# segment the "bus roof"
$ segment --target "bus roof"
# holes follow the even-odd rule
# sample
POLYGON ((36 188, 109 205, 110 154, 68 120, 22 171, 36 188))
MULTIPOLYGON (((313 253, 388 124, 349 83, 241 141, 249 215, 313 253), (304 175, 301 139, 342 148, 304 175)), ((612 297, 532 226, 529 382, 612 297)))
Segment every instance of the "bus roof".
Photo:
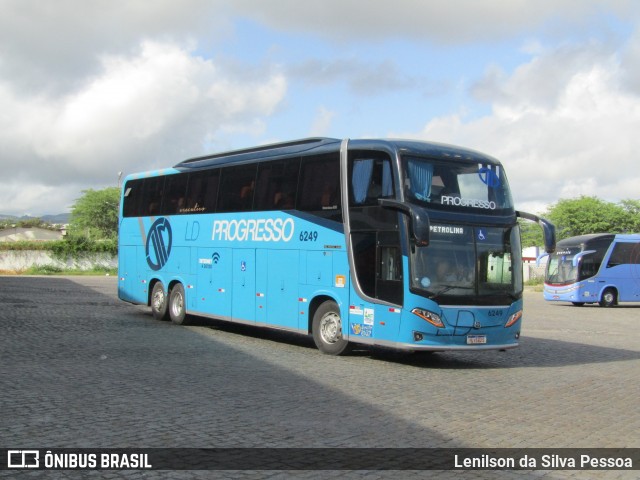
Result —
POLYGON ((561 240, 557 242, 557 247, 564 246, 568 246, 585 245, 591 242, 598 240, 606 240, 604 239, 612 240, 615 235, 613 234, 597 233, 599 234, 588 234, 566 238, 561 240))
MULTIPOLYGON (((231 164, 237 164, 274 159, 310 153, 326 153, 338 151, 341 143, 340 139, 321 137, 314 137, 225 152, 188 159, 177 164, 173 167, 182 170, 198 169, 231 164)), ((413 153, 417 155, 428 155, 436 158, 451 159, 462 159, 500 165, 499 161, 492 157, 470 149, 439 143, 422 141, 398 139, 358 139, 349 141, 349 146, 361 149, 385 149, 389 151, 398 151, 402 153, 413 153)))
POLYGON ((582 245, 586 246, 596 241, 613 241, 614 239, 624 241, 624 240, 631 241, 640 241, 640 234, 625 234, 603 233, 598 233, 596 234, 588 234, 566 238, 558 242, 557 247, 582 245))
POLYGON ((616 234, 615 236, 616 240, 627 241, 640 241, 640 234, 616 234))

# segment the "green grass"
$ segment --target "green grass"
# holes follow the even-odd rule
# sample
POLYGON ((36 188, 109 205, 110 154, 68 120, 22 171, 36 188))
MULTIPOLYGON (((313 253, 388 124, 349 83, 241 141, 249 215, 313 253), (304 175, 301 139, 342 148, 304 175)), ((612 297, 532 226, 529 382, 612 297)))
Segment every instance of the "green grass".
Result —
POLYGON ((532 277, 523 284, 531 290, 535 292, 543 292, 544 286, 544 278, 542 277, 532 277))
POLYGON ((113 268, 102 268, 100 267, 89 270, 69 269, 64 269, 53 266, 43 265, 45 266, 34 266, 23 271, 1 272, 0 273, 6 274, 25 275, 71 275, 94 276, 101 276, 108 275, 117 276, 117 269, 113 268))
POLYGON ((56 243, 61 241, 41 241, 21 240, 23 241, 7 242, 0 242, 0 251, 27 251, 31 250, 36 251, 50 251, 56 243))

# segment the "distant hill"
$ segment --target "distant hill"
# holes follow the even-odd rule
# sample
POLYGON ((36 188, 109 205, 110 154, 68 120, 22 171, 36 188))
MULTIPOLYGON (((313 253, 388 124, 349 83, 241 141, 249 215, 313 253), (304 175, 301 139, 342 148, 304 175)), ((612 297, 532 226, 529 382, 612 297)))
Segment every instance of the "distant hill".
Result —
POLYGON ((21 217, 13 216, 15 215, 0 214, 0 220, 6 220, 23 221, 32 219, 36 218, 40 218, 43 222, 51 224, 69 224, 70 213, 61 213, 63 214, 47 215, 43 215, 39 217, 28 216, 26 215, 21 217))
POLYGON ((46 215, 42 216, 41 218, 44 222, 52 224, 67 224, 69 223, 70 215, 69 213, 62 213, 64 214, 46 215))

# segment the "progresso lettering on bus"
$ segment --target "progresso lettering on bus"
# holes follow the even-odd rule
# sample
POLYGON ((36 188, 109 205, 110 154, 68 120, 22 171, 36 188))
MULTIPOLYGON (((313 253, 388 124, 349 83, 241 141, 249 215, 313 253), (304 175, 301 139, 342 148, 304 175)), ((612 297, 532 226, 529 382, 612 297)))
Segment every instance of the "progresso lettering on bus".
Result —
POLYGON ((233 241, 279 242, 289 242, 293 237, 295 229, 295 221, 291 218, 264 218, 260 219, 220 220, 215 220, 213 224, 212 240, 233 241))
POLYGON ((453 196, 441 195, 441 205, 449 205, 485 209, 496 210, 496 203, 492 201, 473 199, 469 199, 453 196))

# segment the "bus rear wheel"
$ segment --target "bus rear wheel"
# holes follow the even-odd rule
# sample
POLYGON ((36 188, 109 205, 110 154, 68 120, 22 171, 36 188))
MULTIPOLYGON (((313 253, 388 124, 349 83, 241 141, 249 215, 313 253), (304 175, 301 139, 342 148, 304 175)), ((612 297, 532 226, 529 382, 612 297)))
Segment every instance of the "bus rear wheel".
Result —
POLYGON ((184 287, 178 282, 171 290, 169 297, 168 308, 171 321, 175 324, 182 325, 186 324, 186 303, 184 287))
POLYGON ((314 314, 312 326, 313 339, 319 350, 323 353, 331 355, 339 355, 347 353, 349 344, 347 339, 342 336, 342 326, 339 307, 334 301, 324 301, 318 308, 314 314))
POLYGON ((602 307, 614 307, 617 303, 617 294, 615 290, 611 288, 606 288, 602 294, 601 301, 600 299, 599 305, 602 307))
POLYGON ((165 292, 164 285, 159 281, 154 284, 152 291, 150 302, 151 310, 153 317, 157 320, 168 320, 167 296, 165 292))

